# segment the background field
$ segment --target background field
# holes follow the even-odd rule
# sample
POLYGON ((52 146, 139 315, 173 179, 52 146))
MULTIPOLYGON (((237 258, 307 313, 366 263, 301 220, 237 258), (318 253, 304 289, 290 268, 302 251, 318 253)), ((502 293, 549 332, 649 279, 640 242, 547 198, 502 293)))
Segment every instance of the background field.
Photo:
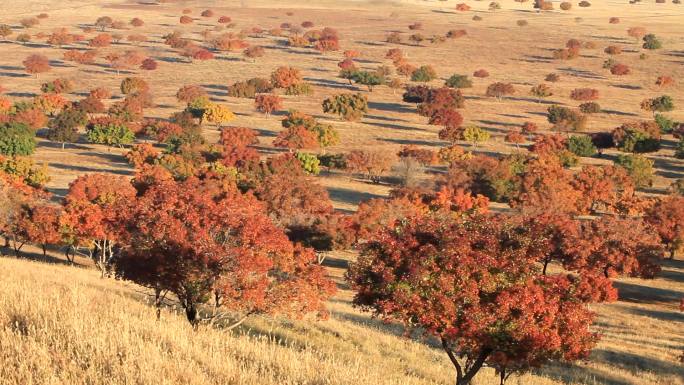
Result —
MULTIPOLYGON (((185 63, 162 42, 161 36, 177 29, 189 35, 214 26, 219 15, 229 15, 236 23, 235 31, 256 26, 268 29, 287 22, 313 21, 317 27, 331 26, 340 32, 342 48, 361 51, 361 67, 371 69, 390 62, 383 57, 389 48, 400 47, 413 65, 433 64, 441 78, 432 84, 438 86, 453 73, 469 74, 485 67, 492 76, 474 81, 474 87, 466 90, 465 120, 487 129, 494 138, 474 151, 502 154, 516 149, 502 141, 507 129, 532 120, 548 131, 545 105, 528 96, 528 90, 552 71, 562 75, 549 102, 576 107, 568 93, 577 87, 599 88, 604 112, 590 117, 587 132, 609 131, 624 122, 652 117, 638 107, 642 99, 668 93, 678 106, 684 105, 684 89, 678 85, 663 92, 653 84, 659 74, 684 80, 684 5, 595 0, 592 8, 575 8, 568 12, 535 13, 530 4, 501 0, 502 10, 488 12, 488 1, 468 2, 474 10, 463 13, 454 11, 456 1, 180 1, 154 6, 131 3, 71 0, 5 1, 0 23, 18 24, 19 19, 45 11, 51 16, 30 32, 47 32, 66 25, 73 31, 105 14, 121 21, 140 16, 147 24, 137 31, 151 38, 140 46, 161 63, 154 72, 117 74, 100 59, 96 65, 78 66, 62 61, 62 50, 35 42, 25 46, 12 42, 0 42, 0 83, 14 100, 37 95, 41 82, 59 77, 74 79, 78 89, 68 98, 76 100, 98 85, 115 91, 126 76, 143 76, 150 82, 158 107, 146 111, 147 116, 165 118, 184 107, 175 98, 175 91, 184 84, 203 84, 215 100, 227 104, 238 116, 231 124, 259 129, 264 155, 278 151, 269 145, 281 127, 279 114, 269 118, 254 112, 252 100, 226 97, 226 85, 253 77, 268 77, 275 67, 286 64, 300 68, 315 90, 314 97, 285 97, 285 108, 297 108, 337 127, 343 141, 330 152, 372 147, 394 152, 407 143, 436 149, 446 144, 437 139, 437 128, 415 113, 415 106, 402 102, 400 93, 381 86, 369 93, 370 111, 362 122, 350 124, 321 113, 320 100, 337 92, 358 89, 337 76, 341 52, 320 54, 310 49, 293 49, 282 45, 284 38, 250 37, 248 42, 266 47, 266 56, 254 62, 243 60, 239 53, 223 54, 208 62, 185 63), (451 29, 466 29, 469 35, 440 45, 411 46, 382 43, 387 33, 398 30, 408 37, 407 24, 423 22, 423 35, 442 34, 451 29), (665 48, 640 61, 641 47, 625 33, 632 26, 642 26, 662 39, 665 48), (564 62, 553 60, 551 50, 562 47, 570 37, 595 42, 597 49, 583 50, 581 58, 564 62), (605 46, 622 45, 624 53, 615 59, 632 67, 632 75, 617 78, 602 67, 605 46), (25 74, 21 62, 30 53, 42 53, 53 59, 53 71, 38 78, 25 74), (514 82, 518 94, 500 101, 483 96, 487 85, 496 81, 514 82), (197 21, 186 27, 177 23, 182 8, 192 8, 197 21), (199 18, 200 11, 210 7, 217 16, 210 19, 199 18), (621 24, 608 24, 610 16, 620 16, 621 24), (517 27, 516 20, 528 20, 527 27, 517 27), (483 21, 471 20, 476 13, 483 21)), ((445 384, 453 382, 452 368, 445 355, 429 341, 404 340, 398 327, 378 323, 350 307, 351 294, 341 277, 353 253, 337 253, 325 261, 341 290, 330 304, 332 319, 324 322, 298 322, 252 319, 234 335, 209 329, 193 333, 182 316, 169 309, 158 324, 141 288, 113 280, 100 280, 95 272, 87 269, 0 258, 0 384, 319 384, 445 384)), ((552 367, 510 381, 514 384, 684 384, 684 368, 676 361, 684 346, 684 317, 676 308, 684 293, 684 261, 666 262, 662 276, 652 281, 625 279, 618 281, 621 301, 596 307, 599 316, 596 328, 605 335, 588 363, 552 367)), ((83 173, 100 172, 133 175, 122 150, 88 144, 84 140, 63 150, 60 145, 41 140, 34 159, 47 165, 52 179, 48 186, 59 198, 72 180, 83 173)), ((391 186, 371 184, 332 173, 317 178, 328 188, 337 209, 353 210, 361 200, 385 195, 391 186)), ((673 159, 675 139, 665 135, 663 149, 650 155, 659 171, 654 188, 645 193, 662 193, 674 178, 684 178, 684 161, 673 159)), ((584 163, 610 163, 615 153, 608 151, 603 159, 583 159, 584 163)), ((473 385, 484 385, 496 381, 489 371, 473 385)), ((218 139, 216 127, 204 128, 210 142, 218 139)), ((108 48, 113 51, 133 48, 124 42, 108 48)), ((682 108, 667 115, 684 121, 682 108)), ((60 264, 59 254, 53 253, 50 261, 60 264)))

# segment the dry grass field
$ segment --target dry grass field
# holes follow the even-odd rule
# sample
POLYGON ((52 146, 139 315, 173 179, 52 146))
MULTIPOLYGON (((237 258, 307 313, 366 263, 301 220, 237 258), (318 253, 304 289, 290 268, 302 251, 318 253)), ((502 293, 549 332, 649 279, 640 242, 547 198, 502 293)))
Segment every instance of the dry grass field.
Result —
MULTIPOLYGON (((233 31, 259 26, 267 30, 286 22, 312 21, 318 26, 338 29, 342 48, 361 52, 360 66, 369 70, 391 62, 384 56, 389 48, 401 48, 412 65, 432 64, 440 77, 430 84, 438 87, 452 74, 467 74, 484 67, 492 76, 474 80, 474 86, 464 90, 467 106, 462 112, 467 123, 474 123, 492 133, 492 139, 473 152, 506 153, 517 150, 502 139, 509 128, 531 120, 547 132, 546 110, 551 103, 575 107, 580 103, 569 98, 571 90, 582 87, 598 88, 603 112, 590 116, 586 132, 609 131, 625 122, 653 118, 638 106, 642 99, 667 94, 673 97, 678 108, 666 115, 684 122, 684 48, 684 5, 656 4, 651 0, 630 6, 626 0, 594 0, 590 8, 538 13, 527 3, 501 0, 502 10, 488 11, 489 1, 468 1, 472 11, 455 12, 457 1, 207 0, 178 0, 159 5, 141 5, 136 2, 88 0, 5 0, 0 22, 17 26, 22 18, 45 12, 51 16, 30 30, 34 34, 66 26, 74 33, 103 14, 125 22, 137 16, 147 23, 136 31, 150 38, 138 47, 161 63, 156 71, 113 71, 101 57, 95 65, 77 65, 62 60, 63 49, 37 42, 23 45, 13 41, 0 41, 0 84, 14 100, 29 99, 40 93, 40 83, 59 77, 74 80, 77 89, 67 98, 77 101, 95 87, 107 87, 120 99, 119 84, 127 76, 145 77, 159 106, 146 110, 146 117, 165 118, 184 107, 174 96, 181 85, 201 84, 210 92, 212 100, 226 104, 238 117, 229 124, 259 129, 263 154, 280 152, 269 144, 281 129, 282 113, 267 117, 254 111, 253 100, 227 97, 226 86, 253 77, 267 77, 279 65, 297 66, 315 89, 313 97, 283 96, 285 109, 299 109, 337 127, 342 142, 326 151, 333 152, 372 148, 395 152, 405 144, 437 149, 446 144, 437 138, 438 128, 416 113, 415 105, 402 102, 401 93, 381 85, 371 92, 337 77, 342 52, 321 54, 311 49, 286 47, 284 39, 267 35, 245 39, 266 49, 266 55, 253 62, 236 53, 220 53, 214 61, 187 63, 163 43, 162 36, 177 29, 201 42, 200 31, 215 27, 218 15, 229 15, 236 23, 233 31), (360 122, 348 123, 321 112, 321 100, 336 93, 356 89, 369 97, 369 112, 360 122), (421 46, 383 43, 387 34, 396 30, 409 37, 408 24, 423 22, 423 35, 443 34, 452 29, 466 29, 467 36, 434 46, 426 42, 421 46), (552 49, 562 48, 570 37, 597 44, 572 61, 553 60, 552 49), (639 25, 661 38, 665 48, 639 57, 645 50, 625 30, 639 25), (632 68, 632 74, 618 78, 602 67, 607 45, 620 45, 624 52, 616 59, 632 68), (37 77, 26 74, 21 61, 34 52, 50 57, 54 69, 37 77), (527 91, 553 71, 562 78, 551 86, 555 94, 540 104, 527 91), (519 92, 501 100, 484 96, 487 85, 497 81, 512 82, 519 92), (680 83, 664 91, 654 85, 658 75, 670 75, 680 83), (183 8, 191 8, 196 22, 185 26, 177 22, 183 8), (209 7, 217 16, 207 20, 198 14, 209 7), (613 16, 621 17, 619 25, 607 22, 613 16), (528 26, 516 26, 516 20, 527 20, 528 26)), ((331 319, 294 321, 253 318, 231 333, 205 327, 194 332, 178 309, 166 308, 158 322, 146 290, 125 282, 100 278, 85 259, 67 267, 55 251, 47 261, 36 262, 0 256, 0 385, 107 384, 374 385, 453 384, 453 369, 445 353, 430 340, 405 339, 399 326, 384 324, 351 307, 352 294, 342 277, 352 253, 336 253, 325 261, 340 290, 329 304, 331 319)), ((684 314, 677 309, 684 292, 684 260, 666 261, 662 273, 655 280, 617 279, 620 301, 594 306, 599 318, 594 328, 604 336, 587 362, 551 366, 508 381, 515 385, 585 384, 684 385, 684 366, 677 360, 684 347, 684 314)), ((46 187, 59 198, 78 175, 95 172, 134 175, 124 156, 127 149, 109 148, 81 141, 65 148, 41 138, 33 159, 47 165, 51 180, 46 187)), ((337 209, 353 211, 362 200, 386 195, 392 186, 357 181, 336 173, 324 173, 317 178, 327 188, 337 209)), ((674 179, 684 178, 684 160, 674 159, 675 138, 665 134, 661 151, 646 155, 655 161, 657 176, 650 193, 663 193, 674 179)), ((492 369, 485 369, 472 385, 499 383, 492 369)), ((582 158, 583 163, 610 164, 617 151, 609 149, 603 158, 582 158)), ((216 127, 206 126, 203 133, 213 143, 220 136, 216 127)), ((124 40, 102 51, 119 51, 134 47, 124 40)))
MULTIPOLYGON (((417 341, 403 338, 401 328, 383 324, 352 308, 349 301, 352 294, 343 288, 329 304, 331 318, 326 321, 286 321, 252 318, 240 329, 231 333, 205 327, 193 332, 182 313, 171 308, 163 312, 161 321, 156 321, 148 293, 138 286, 98 277, 96 270, 0 257, 0 363, 0 385, 93 384, 184 384, 297 385, 419 385, 452 383, 453 369, 446 356, 432 341, 417 341)), ((538 372, 511 378, 510 383, 516 385, 586 384, 683 385, 684 368, 676 361, 684 343, 684 316, 677 310, 677 300, 683 295, 684 263, 676 262, 666 265, 660 277, 652 281, 630 279, 617 282, 624 300, 595 308, 598 313, 596 329, 604 335, 588 362, 545 368, 538 372)), ((485 369, 472 385, 499 383, 492 370, 485 369)), ((331 268, 331 274, 339 277, 342 268, 331 268)), ((347 257, 342 255, 330 261, 340 262, 347 257)))

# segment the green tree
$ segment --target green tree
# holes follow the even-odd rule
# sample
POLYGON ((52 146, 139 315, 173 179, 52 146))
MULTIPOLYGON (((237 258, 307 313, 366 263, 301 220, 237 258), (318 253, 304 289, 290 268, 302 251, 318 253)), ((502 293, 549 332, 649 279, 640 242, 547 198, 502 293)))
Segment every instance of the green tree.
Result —
POLYGON ((598 151, 592 140, 590 136, 572 136, 567 143, 568 150, 574 154, 578 156, 585 157, 589 157, 594 155, 598 151))
POLYGON ((65 142, 72 143, 77 141, 79 137, 78 128, 85 125, 87 122, 87 115, 83 110, 76 108, 71 108, 64 110, 49 122, 49 129, 47 133, 47 137, 49 140, 62 143, 62 149, 64 149, 65 142))
POLYGON ((646 49, 650 50, 654 50, 662 48, 662 42, 653 34, 648 34, 643 37, 643 48, 646 49))
POLYGON ((34 152, 36 144, 35 137, 35 132, 29 128, 26 124, 15 122, 9 122, 7 123, 0 124, 0 154, 8 156, 26 156, 30 155, 34 152))
POLYGON ((489 140, 490 136, 489 132, 486 131, 479 127, 474 125, 471 125, 464 128, 462 134, 464 140, 471 142, 473 146, 477 146, 478 144, 489 140))
POLYGON ((336 114, 348 121, 358 121, 368 110, 368 101, 366 96, 359 93, 354 94, 348 93, 344 93, 342 94, 338 94, 324 100, 322 104, 323 110, 326 113, 336 114))
POLYGON ((429 82, 435 79, 437 76, 436 72, 432 66, 427 65, 423 65, 417 69, 412 72, 411 76, 411 80, 417 82, 429 82))
POLYGON ((355 71, 352 75, 352 80, 356 83, 364 85, 368 87, 369 92, 372 92, 374 86, 379 85, 385 84, 385 78, 381 76, 377 73, 366 71, 355 71))
POLYGON ((471 88, 473 84, 467 75, 454 74, 450 78, 445 81, 445 86, 452 88, 471 88))
POLYGON ((620 154, 615 161, 616 165, 624 168, 631 177, 636 187, 639 188, 648 187, 652 185, 654 173, 653 166, 653 161, 642 155, 620 154))
POLYGON ((134 142, 135 136, 128 126, 121 122, 113 120, 104 120, 91 123, 87 127, 86 134, 87 138, 91 143, 102 144, 109 146, 120 146, 134 142))
POLYGON ((295 155, 301 164, 303 170, 308 173, 315 175, 319 174, 320 170, 320 161, 316 155, 308 153, 301 152, 297 152, 295 155))

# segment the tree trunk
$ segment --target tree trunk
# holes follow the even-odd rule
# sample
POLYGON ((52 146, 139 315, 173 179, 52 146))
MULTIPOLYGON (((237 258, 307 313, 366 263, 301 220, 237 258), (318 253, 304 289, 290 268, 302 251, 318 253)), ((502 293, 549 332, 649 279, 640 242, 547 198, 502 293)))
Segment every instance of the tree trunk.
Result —
POLYGON ((492 350, 488 348, 483 348, 473 363, 468 367, 463 368, 446 340, 442 338, 442 345, 450 359, 456 370, 456 380, 455 385, 470 385, 470 382, 482 367, 485 361, 489 356, 491 354, 492 350))
POLYGON ((47 255, 47 251, 46 244, 42 244, 41 247, 42 245, 43 256, 46 257, 47 255))
POLYGON ((193 328, 193 329, 197 329, 198 323, 199 325, 199 320, 197 316, 198 314, 196 307, 193 303, 186 303, 185 309, 186 315, 187 318, 193 328))

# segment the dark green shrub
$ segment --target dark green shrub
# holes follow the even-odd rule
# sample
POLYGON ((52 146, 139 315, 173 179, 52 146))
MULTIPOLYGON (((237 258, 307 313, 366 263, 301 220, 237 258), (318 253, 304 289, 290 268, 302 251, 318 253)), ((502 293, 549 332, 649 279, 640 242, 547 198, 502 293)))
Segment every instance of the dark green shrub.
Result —
POLYGON ((590 157, 597 153, 597 149, 593 142, 591 137, 587 136, 572 136, 567 142, 567 146, 569 151, 578 156, 585 157, 590 157))
POLYGON ((455 74, 445 81, 445 86, 453 88, 471 88, 473 84, 466 74, 464 75, 455 74))

